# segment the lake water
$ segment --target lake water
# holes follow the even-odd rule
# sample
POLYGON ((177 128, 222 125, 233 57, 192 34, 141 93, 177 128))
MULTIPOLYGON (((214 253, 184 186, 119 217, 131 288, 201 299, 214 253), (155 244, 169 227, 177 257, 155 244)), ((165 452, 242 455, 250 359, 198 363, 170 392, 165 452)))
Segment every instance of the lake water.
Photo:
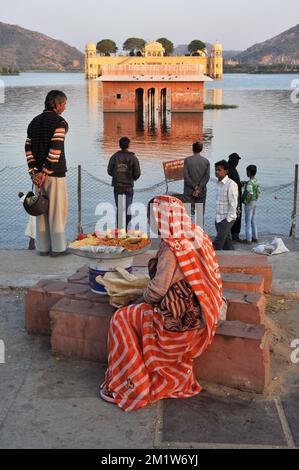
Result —
POLYGON ((5 102, 0 105, 0 169, 4 166, 16 166, 24 164, 23 148, 27 125, 34 116, 43 110, 44 97, 51 88, 62 88, 68 96, 68 104, 65 116, 70 126, 66 147, 68 163, 70 167, 81 164, 95 175, 107 181, 106 168, 109 157, 116 150, 119 137, 128 134, 132 140, 132 148, 140 159, 144 174, 138 183, 138 187, 144 187, 163 179, 163 174, 161 161, 189 156, 192 141, 206 134, 205 153, 212 163, 226 157, 233 152, 239 153, 243 158, 240 167, 241 174, 245 177, 245 169, 248 164, 257 164, 259 171, 259 180, 266 185, 286 183, 292 181, 295 164, 298 160, 299 146, 299 104, 293 104, 291 100, 291 82, 299 79, 299 75, 268 75, 226 74, 223 81, 215 81, 206 85, 206 102, 238 105, 238 109, 205 111, 203 116, 199 114, 173 115, 171 124, 165 129, 158 124, 154 129, 140 129, 132 115, 102 114, 100 83, 92 81, 85 81, 83 74, 25 73, 15 77, 0 77, 5 84, 5 102))
MULTIPOLYGON (((132 114, 103 114, 101 84, 95 81, 86 81, 83 74, 25 73, 14 77, 0 77, 4 90, 4 102, 0 104, 0 166, 1 206, 6 189, 12 192, 8 199, 14 199, 16 190, 9 179, 11 172, 3 170, 4 166, 17 167, 25 165, 24 144, 28 124, 33 117, 42 111, 45 96, 50 89, 58 88, 66 92, 68 99, 67 111, 64 115, 70 127, 66 143, 66 153, 69 168, 74 168, 80 164, 92 175, 110 183, 106 170, 109 158, 118 148, 118 141, 121 136, 128 135, 132 141, 131 147, 140 160, 143 175, 136 185, 139 189, 148 187, 163 180, 162 161, 190 156, 192 142, 204 137, 204 154, 213 164, 233 152, 241 154, 240 172, 242 179, 246 178, 245 167, 255 163, 258 167, 258 178, 266 196, 261 202, 260 221, 263 233, 287 233, 289 228, 293 194, 291 185, 280 190, 278 186, 292 183, 294 176, 294 167, 299 159, 299 104, 294 104, 291 100, 293 80, 299 80, 299 75, 267 75, 227 74, 222 81, 209 82, 206 87, 206 103, 238 105, 237 109, 206 111, 202 114, 173 114, 163 127, 158 121, 155 127, 142 126, 132 114), (275 185, 275 194, 270 192, 275 185)), ((215 185, 213 180, 210 184, 208 206, 210 228, 213 224, 214 212, 214 193, 215 185)), ((6 207, 1 224, 7 225, 7 237, 11 236, 11 229, 7 221, 10 216, 12 227, 15 219, 15 209, 6 207)), ((25 190, 23 180, 17 180, 23 169, 13 171, 15 187, 25 190)), ((76 177, 73 170, 68 179, 75 191, 76 177)), ((104 189, 110 194, 112 189, 108 186, 104 189)), ((72 220, 76 220, 74 206, 72 220)), ((76 199, 74 190, 71 197, 76 199)), ((98 187, 95 180, 94 191, 98 187)))

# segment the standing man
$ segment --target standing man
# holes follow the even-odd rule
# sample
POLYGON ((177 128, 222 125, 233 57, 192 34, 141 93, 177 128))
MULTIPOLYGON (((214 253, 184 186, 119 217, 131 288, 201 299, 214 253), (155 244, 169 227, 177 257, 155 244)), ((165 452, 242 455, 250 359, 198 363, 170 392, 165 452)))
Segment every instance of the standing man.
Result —
POLYGON ((241 157, 236 153, 234 153, 229 156, 229 168, 228 177, 236 183, 238 187, 238 192, 239 196, 238 197, 237 218, 235 223, 232 228, 232 240, 241 243, 244 241, 240 237, 242 218, 242 186, 240 177, 237 168, 241 159, 241 157))
POLYGON ((37 218, 37 249, 41 256, 50 255, 54 257, 67 254, 67 249, 65 231, 68 204, 66 182, 66 174, 67 170, 64 149, 65 136, 68 130, 68 124, 61 116, 66 109, 67 97, 62 91, 54 90, 48 93, 45 102, 45 110, 39 115, 32 120, 28 127, 25 149, 29 171, 34 183, 49 199, 49 210, 47 214, 42 215, 37 218))
POLYGON ((229 166, 227 162, 224 160, 215 164, 215 172, 218 179, 216 207, 216 225, 217 235, 213 244, 216 251, 217 250, 234 250, 232 239, 231 230, 237 218, 238 194, 238 185, 228 177, 229 166))
POLYGON ((135 154, 129 151, 130 139, 126 137, 122 137, 119 142, 120 148, 121 150, 114 154, 111 158, 108 165, 108 173, 112 178, 112 185, 114 188, 114 194, 117 211, 117 224, 119 228, 124 228, 124 220, 123 213, 126 209, 126 230, 131 220, 131 217, 128 213, 128 208, 133 204, 134 188, 134 182, 140 178, 141 174, 139 162, 135 154))
POLYGON ((203 204, 203 216, 205 212, 205 208, 207 192, 207 185, 210 179, 210 162, 206 158, 201 155, 203 149, 203 145, 200 141, 193 144, 193 155, 185 159, 184 166, 184 194, 192 204, 192 214, 195 215, 195 204, 203 204))

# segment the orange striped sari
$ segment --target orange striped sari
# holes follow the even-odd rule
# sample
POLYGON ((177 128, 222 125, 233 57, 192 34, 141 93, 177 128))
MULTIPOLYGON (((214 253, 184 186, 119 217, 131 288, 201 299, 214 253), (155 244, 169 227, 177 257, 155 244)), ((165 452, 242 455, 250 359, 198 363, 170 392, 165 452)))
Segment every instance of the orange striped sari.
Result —
POLYGON ((219 268, 211 240, 199 227, 192 225, 181 201, 170 196, 160 196, 154 199, 153 210, 158 228, 162 238, 175 254, 186 281, 191 285, 200 303, 206 324, 204 328, 181 332, 171 332, 164 329, 164 317, 153 306, 146 304, 134 305, 118 310, 114 315, 111 321, 108 340, 108 368, 103 386, 112 394, 114 403, 126 411, 133 411, 165 398, 185 398, 193 396, 201 392, 201 388, 197 381, 193 371, 193 361, 203 353, 211 343, 215 334, 219 311, 222 301, 222 286, 219 268))

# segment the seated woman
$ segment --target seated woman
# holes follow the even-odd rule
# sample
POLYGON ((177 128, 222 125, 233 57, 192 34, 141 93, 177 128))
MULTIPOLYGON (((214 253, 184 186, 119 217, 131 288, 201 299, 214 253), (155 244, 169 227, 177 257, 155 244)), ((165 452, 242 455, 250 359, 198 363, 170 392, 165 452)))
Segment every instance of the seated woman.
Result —
POLYGON ((162 240, 156 258, 149 263, 151 280, 143 295, 144 302, 137 305, 131 305, 117 311, 111 321, 108 342, 108 368, 101 391, 101 397, 105 400, 116 404, 125 411, 133 411, 165 398, 186 398, 198 394, 202 390, 196 379, 193 369, 194 359, 202 355, 214 338, 220 307, 222 303, 222 282, 212 243, 200 227, 192 225, 182 202, 172 196, 159 196, 153 199, 152 207, 155 221, 162 240))

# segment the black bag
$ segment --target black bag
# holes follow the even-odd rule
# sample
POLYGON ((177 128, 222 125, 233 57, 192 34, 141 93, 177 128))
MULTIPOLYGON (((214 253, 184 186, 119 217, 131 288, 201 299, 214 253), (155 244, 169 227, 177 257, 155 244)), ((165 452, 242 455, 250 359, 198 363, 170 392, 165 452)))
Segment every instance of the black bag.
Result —
POLYGON ((40 193, 38 194, 34 194, 31 190, 26 196, 24 200, 23 205, 27 213, 32 216, 39 216, 44 214, 48 212, 49 206, 49 200, 47 196, 40 193))
POLYGON ((122 187, 131 186, 133 182, 132 173, 132 159, 130 156, 121 154, 117 156, 115 164, 114 176, 115 186, 118 187, 122 187))

